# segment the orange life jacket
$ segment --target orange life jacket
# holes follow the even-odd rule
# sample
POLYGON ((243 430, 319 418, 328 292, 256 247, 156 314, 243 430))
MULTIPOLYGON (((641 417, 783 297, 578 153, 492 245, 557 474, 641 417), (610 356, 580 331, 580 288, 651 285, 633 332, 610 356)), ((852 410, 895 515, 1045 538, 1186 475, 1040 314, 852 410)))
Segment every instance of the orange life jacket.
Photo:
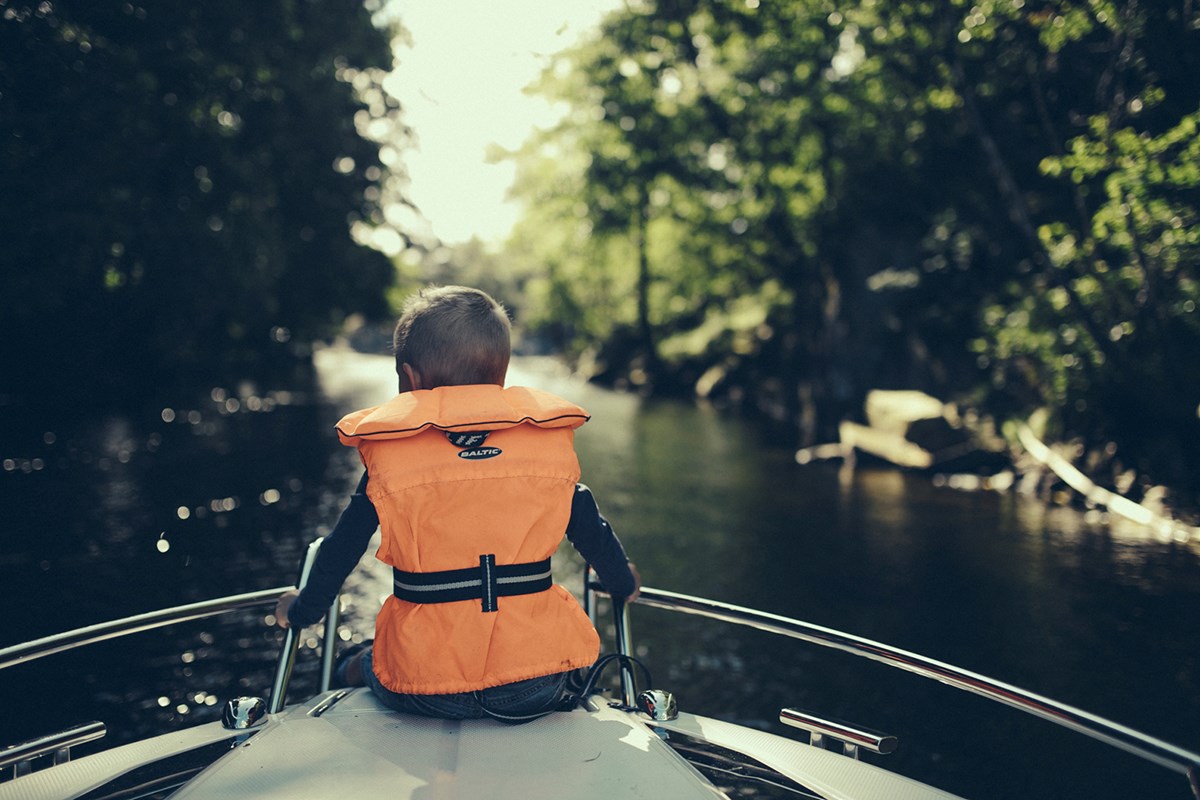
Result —
MULTIPOLYGON (((564 537, 580 468, 573 447, 574 430, 589 418, 584 409, 548 393, 525 388, 473 384, 402 393, 384 405, 349 414, 336 426, 342 443, 357 447, 369 475, 367 492, 378 513, 383 540, 376 557, 399 570, 416 574, 479 567, 483 555, 495 554, 495 565, 520 564, 549 559, 564 537)), ((479 600, 416 604, 394 596, 387 598, 377 619, 372 665, 381 684, 398 693, 425 694, 466 692, 591 665, 599 653, 599 637, 574 597, 560 585, 538 593, 498 597, 494 614, 483 612, 479 600)))

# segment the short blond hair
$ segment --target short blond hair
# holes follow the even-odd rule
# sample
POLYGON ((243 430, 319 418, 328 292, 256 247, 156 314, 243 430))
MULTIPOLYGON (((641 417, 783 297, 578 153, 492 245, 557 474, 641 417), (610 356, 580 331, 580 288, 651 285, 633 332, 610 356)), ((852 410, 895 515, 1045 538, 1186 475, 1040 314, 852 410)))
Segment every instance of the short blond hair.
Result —
POLYGON ((511 355, 511 327, 507 313, 503 306, 482 290, 460 286, 442 286, 423 289, 406 300, 394 333, 393 342, 397 374, 401 374, 403 364, 408 363, 421 377, 422 389, 453 385, 490 384, 503 385, 511 355))

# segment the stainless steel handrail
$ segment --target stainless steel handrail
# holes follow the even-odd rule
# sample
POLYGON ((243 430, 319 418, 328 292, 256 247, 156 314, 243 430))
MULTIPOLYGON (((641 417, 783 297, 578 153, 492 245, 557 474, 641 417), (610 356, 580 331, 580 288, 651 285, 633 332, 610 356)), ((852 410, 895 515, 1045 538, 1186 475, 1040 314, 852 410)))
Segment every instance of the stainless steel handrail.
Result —
MULTIPOLYGON (((281 594, 293 587, 280 587, 273 589, 262 589, 241 594, 161 609, 83 627, 0 649, 0 669, 12 667, 54 654, 156 628, 228 613, 276 602, 281 594)), ((272 715, 282 711, 300 642, 300 632, 294 627, 289 627, 283 642, 272 683, 269 709, 272 715)), ((334 652, 337 641, 338 602, 336 595, 326 614, 319 688, 321 692, 328 691, 334 669, 334 652)), ((303 590, 317 558, 323 538, 309 542, 296 587, 303 590)))
POLYGON ((842 743, 845 754, 858 759, 858 748, 862 747, 875 753, 885 755, 894 752, 899 743, 897 737, 871 730, 858 725, 819 717, 800 709, 784 708, 779 712, 779 721, 786 725, 807 731, 810 735, 810 743, 819 747, 823 742, 824 737, 828 736, 842 743))
MULTIPOLYGON (((630 623, 629 604, 622 598, 610 597, 614 624, 615 650, 622 655, 628 656, 633 654, 632 635, 630 623)), ((597 622, 597 608, 595 598, 597 591, 603 589, 594 579, 594 572, 590 564, 585 564, 583 579, 582 608, 594 627, 598 627, 597 622)), ((636 697, 636 684, 632 668, 628 661, 622 660, 620 664, 620 682, 623 705, 630 708, 635 707, 636 697)))
POLYGON ((291 587, 279 587, 209 600, 150 612, 121 619, 91 625, 0 649, 0 670, 53 654, 147 630, 187 621, 206 618, 274 602, 280 594, 291 587))
POLYGON ((70 761, 70 750, 73 746, 103 738, 106 733, 106 727, 102 722, 94 721, 73 728, 28 741, 0 750, 0 770, 15 765, 17 775, 21 775, 23 763, 28 769, 28 762, 41 756, 53 753, 55 765, 70 761))
POLYGON ((1193 791, 1197 793, 1197 774, 1200 770, 1200 755, 1107 719, 997 680, 901 649, 818 625, 748 608, 678 593, 643 587, 636 604, 665 609, 727 622, 785 636, 863 657, 976 694, 1072 730, 1187 776, 1193 791))
MULTIPOLYGON (((273 714, 282 711, 286 702, 286 696, 298 649, 300 632, 293 626, 287 629, 284 641, 277 664, 267 711, 273 714)), ((321 673, 318 689, 323 692, 330 688, 334 663, 334 654, 340 605, 336 594, 325 616, 321 673)), ((306 586, 324 539, 318 538, 309 543, 301 568, 296 588, 301 590, 306 586)))
MULTIPOLYGON (((617 646, 617 651, 623 655, 633 655, 632 635, 629 618, 628 604, 623 598, 611 597, 612 602, 617 646)), ((635 707, 636 686, 632 667, 628 661, 622 660, 620 667, 620 678, 623 704, 627 707, 631 708, 635 707)), ((645 689, 655 688, 649 686, 645 689)))
POLYGON ((331 688, 332 678, 335 662, 337 632, 340 610, 340 604, 336 595, 326 615, 324 628, 321 661, 321 675, 319 685, 319 691, 323 693, 331 688))
MULTIPOLYGON (((239 610, 275 603, 280 595, 294 587, 284 586, 213 599, 154 611, 79 628, 0 649, 0 670, 80 647, 178 623, 217 616, 239 610)), ((269 711, 274 714, 282 710, 299 642, 299 632, 294 628, 288 628, 273 682, 269 711)), ((329 689, 333 671, 339 610, 339 602, 336 596, 326 614, 323 642, 322 664, 319 688, 323 692, 329 689)), ((315 539, 307 548, 297 587, 301 589, 306 585, 323 539, 315 539)))

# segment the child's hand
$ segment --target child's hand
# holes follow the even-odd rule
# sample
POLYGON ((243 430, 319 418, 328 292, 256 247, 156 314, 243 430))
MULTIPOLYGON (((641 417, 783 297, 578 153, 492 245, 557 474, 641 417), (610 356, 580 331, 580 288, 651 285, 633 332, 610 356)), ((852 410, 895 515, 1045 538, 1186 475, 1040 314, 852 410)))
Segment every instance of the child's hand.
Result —
POLYGON ((274 615, 276 619, 276 624, 285 629, 290 628, 290 623, 288 619, 288 611, 300 592, 294 589, 284 592, 278 599, 274 615))
POLYGON ((627 562, 634 579, 634 588, 631 594, 625 598, 626 603, 630 603, 636 600, 640 594, 640 590, 642 583, 640 575, 634 563, 632 562, 627 562))

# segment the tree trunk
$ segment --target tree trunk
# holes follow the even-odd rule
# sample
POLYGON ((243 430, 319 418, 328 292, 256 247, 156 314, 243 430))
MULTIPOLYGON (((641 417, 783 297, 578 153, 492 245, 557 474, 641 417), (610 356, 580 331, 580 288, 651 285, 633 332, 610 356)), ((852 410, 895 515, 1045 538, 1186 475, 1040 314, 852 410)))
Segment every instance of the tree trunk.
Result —
POLYGON ((657 351, 654 332, 650 319, 650 291, 651 277, 648 255, 647 233, 649 218, 649 199, 647 186, 643 185, 639 189, 639 200, 634 213, 633 226, 633 236, 637 261, 637 320, 640 348, 644 362, 643 367, 651 381, 661 378, 661 366, 657 351))

